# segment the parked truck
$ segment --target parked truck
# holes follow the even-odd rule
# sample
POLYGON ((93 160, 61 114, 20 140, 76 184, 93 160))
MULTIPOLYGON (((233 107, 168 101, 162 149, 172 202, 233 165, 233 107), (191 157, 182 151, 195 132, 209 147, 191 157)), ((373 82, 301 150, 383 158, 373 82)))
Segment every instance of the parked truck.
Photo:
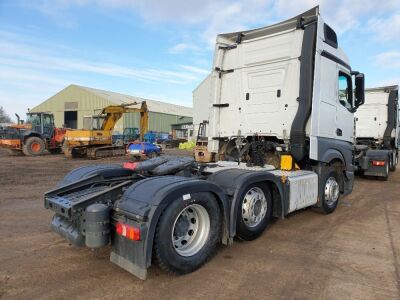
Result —
POLYGON ((364 106, 357 111, 355 119, 356 129, 356 155, 355 160, 356 170, 363 175, 374 176, 387 180, 389 176, 389 171, 395 171, 398 162, 399 138, 400 127, 399 120, 398 85, 393 86, 389 86, 366 89, 365 94, 366 102, 364 106))
POLYGON ((190 157, 176 157, 162 156, 142 162, 108 165, 86 166, 70 171, 55 189, 45 194, 45 207, 55 212, 51 227, 72 244, 96 249, 111 244, 110 261, 144 280, 150 265, 155 262, 162 270, 176 274, 185 274, 196 270, 211 258, 219 244, 230 245, 235 237, 244 240, 253 240, 262 234, 273 217, 282 218, 295 211, 311 206, 327 215, 336 209, 340 196, 351 193, 354 179, 353 150, 354 113, 364 100, 364 75, 352 71, 347 57, 338 45, 336 34, 319 16, 319 8, 315 7, 301 15, 274 25, 253 30, 217 35, 210 89, 205 95, 204 104, 209 106, 208 135, 204 151, 208 162, 199 162, 190 157), (352 76, 355 83, 354 94, 352 76))

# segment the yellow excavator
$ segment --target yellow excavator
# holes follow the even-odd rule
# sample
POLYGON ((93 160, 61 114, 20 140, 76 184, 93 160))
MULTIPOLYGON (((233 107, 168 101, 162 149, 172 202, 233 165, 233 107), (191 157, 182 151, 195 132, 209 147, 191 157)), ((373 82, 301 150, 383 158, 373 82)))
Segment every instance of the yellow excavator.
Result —
POLYGON ((146 102, 144 101, 140 103, 136 102, 122 105, 111 105, 103 108, 100 114, 92 117, 83 121, 86 123, 85 129, 79 130, 67 130, 65 134, 65 141, 63 145, 63 149, 65 156, 69 158, 82 157, 86 157, 94 159, 105 157, 125 155, 125 145, 113 145, 112 140, 112 132, 117 121, 122 117, 124 113, 136 112, 140 112, 140 140, 143 141, 144 135, 148 130, 148 110, 146 102), (133 108, 129 106, 140 105, 140 108, 133 108))

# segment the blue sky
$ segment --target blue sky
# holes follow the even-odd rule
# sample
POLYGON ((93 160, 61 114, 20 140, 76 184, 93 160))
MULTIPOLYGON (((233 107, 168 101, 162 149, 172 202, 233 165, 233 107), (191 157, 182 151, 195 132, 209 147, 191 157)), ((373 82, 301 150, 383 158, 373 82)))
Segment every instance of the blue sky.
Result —
POLYGON ((213 44, 216 34, 265 26, 288 18, 319 4, 322 16, 339 35, 339 44, 348 55, 353 68, 366 74, 367 86, 374 86, 400 83, 400 0, 379 1, 341 0, 322 1, 306 0, 301 1, 283 0, 243 0, 203 1, 155 0, 0 0, 0 103, 12 117, 15 111, 23 116, 28 107, 33 107, 68 85, 72 83, 191 106, 193 90, 211 70, 213 44))

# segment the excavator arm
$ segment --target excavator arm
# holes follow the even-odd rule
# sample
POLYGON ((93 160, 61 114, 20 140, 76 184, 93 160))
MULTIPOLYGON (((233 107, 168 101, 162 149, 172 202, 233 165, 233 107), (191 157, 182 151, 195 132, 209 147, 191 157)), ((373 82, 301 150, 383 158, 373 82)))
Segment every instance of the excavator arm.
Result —
POLYGON ((143 101, 140 108, 132 108, 127 106, 135 105, 140 104, 136 102, 122 105, 112 105, 108 106, 103 109, 101 114, 106 115, 106 116, 102 125, 102 130, 106 131, 110 131, 114 129, 116 122, 121 118, 124 113, 136 112, 140 112, 140 137, 142 141, 145 133, 148 131, 148 110, 147 105, 145 101, 143 101))

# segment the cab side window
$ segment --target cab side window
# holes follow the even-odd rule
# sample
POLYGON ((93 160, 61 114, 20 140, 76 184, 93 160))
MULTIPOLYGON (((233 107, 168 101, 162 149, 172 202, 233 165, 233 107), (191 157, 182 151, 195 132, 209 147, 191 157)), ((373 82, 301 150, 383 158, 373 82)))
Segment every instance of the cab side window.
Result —
POLYGON ((52 116, 48 115, 44 115, 44 119, 43 117, 44 122, 44 126, 49 126, 53 124, 53 120, 52 116))
POLYGON ((353 108, 352 85, 351 77, 343 72, 339 72, 338 81, 338 94, 339 102, 350 111, 353 108))

